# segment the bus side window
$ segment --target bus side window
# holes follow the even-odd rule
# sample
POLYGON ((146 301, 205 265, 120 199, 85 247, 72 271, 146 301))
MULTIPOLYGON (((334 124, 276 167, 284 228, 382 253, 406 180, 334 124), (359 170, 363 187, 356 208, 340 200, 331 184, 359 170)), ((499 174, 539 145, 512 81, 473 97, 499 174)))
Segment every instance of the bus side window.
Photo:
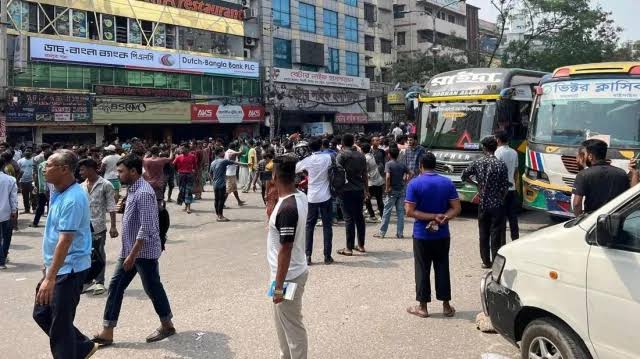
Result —
POLYGON ((530 114, 532 103, 530 102, 518 102, 517 110, 518 110, 513 119, 515 125, 517 129, 514 134, 514 139, 525 139, 527 135, 529 123, 530 114))

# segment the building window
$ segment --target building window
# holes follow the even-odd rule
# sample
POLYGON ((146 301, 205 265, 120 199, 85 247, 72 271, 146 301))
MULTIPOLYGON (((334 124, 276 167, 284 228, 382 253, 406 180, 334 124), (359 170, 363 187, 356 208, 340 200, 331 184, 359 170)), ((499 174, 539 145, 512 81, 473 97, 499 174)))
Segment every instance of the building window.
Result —
POLYGON ((273 0, 272 5, 272 13, 273 23, 277 26, 282 27, 289 28, 291 23, 290 20, 290 0, 273 0))
POLYGON ((367 22, 372 23, 376 22, 377 21, 376 14, 376 9, 375 5, 367 3, 365 3, 364 6, 364 17, 367 22))
POLYGON ((439 13, 438 11, 438 15, 437 17, 442 20, 446 20, 446 14, 444 12, 440 11, 439 13))
POLYGON ((392 50, 392 41, 384 39, 380 39, 381 51, 382 53, 387 54, 391 54, 392 50))
POLYGON ((128 19, 129 23, 128 43, 135 44, 142 44, 142 32, 136 19, 128 19))
POLYGON ((329 58, 327 70, 328 73, 337 74, 341 73, 340 72, 340 66, 339 49, 333 48, 329 48, 329 58))
POLYGON ((393 6, 393 10, 394 18, 398 19, 399 18, 404 18, 405 16, 405 12, 404 14, 405 9, 405 5, 400 5, 394 4, 393 6))
POLYGON ((359 55, 357 52, 345 51, 346 74, 349 76, 359 76, 359 55))
POLYGON ((288 68, 292 67, 291 42, 290 40, 286 40, 277 38, 273 38, 273 61, 275 67, 288 68))
POLYGON ((372 81, 375 81, 375 67, 373 66, 365 66, 365 77, 372 81))
POLYGON ((369 35, 365 35, 364 38, 365 50, 368 51, 375 51, 375 37, 369 35))
POLYGON ((357 6, 357 0, 344 0, 344 3, 347 5, 353 6, 357 6))
POLYGON ((456 17, 453 15, 448 15, 448 22, 455 24, 456 22, 456 17))
POLYGON ((324 35, 337 38, 338 36, 338 13, 330 10, 324 9, 323 12, 323 31, 324 35))
POLYGON ((406 32, 398 32, 396 35, 396 41, 398 46, 404 46, 406 43, 406 32))
POLYGON ((301 31, 315 33, 316 29, 315 18, 315 6, 300 2, 299 5, 300 30, 301 31))
POLYGON ((358 19, 355 17, 345 15, 345 39, 350 41, 357 42, 358 42, 358 19))
POLYGON ((370 113, 372 113, 376 112, 376 98, 374 97, 367 97, 366 100, 366 111, 370 113))

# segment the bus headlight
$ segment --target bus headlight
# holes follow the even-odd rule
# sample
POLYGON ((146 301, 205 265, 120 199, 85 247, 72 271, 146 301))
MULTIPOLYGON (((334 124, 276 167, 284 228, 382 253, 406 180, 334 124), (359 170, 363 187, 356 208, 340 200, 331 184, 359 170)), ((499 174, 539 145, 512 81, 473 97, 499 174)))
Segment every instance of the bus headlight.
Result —
POLYGON ((538 171, 531 169, 527 169, 526 174, 527 177, 533 180, 540 180, 548 183, 549 179, 546 173, 538 171))

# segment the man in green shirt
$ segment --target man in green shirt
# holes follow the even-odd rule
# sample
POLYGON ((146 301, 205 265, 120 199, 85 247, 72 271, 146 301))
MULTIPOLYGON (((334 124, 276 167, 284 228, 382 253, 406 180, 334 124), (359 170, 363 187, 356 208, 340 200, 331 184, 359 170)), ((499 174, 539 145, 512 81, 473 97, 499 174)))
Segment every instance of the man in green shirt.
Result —
POLYGON ((256 144, 253 140, 249 140, 249 144, 248 157, 247 167, 249 172, 249 179, 247 183, 243 188, 243 193, 248 193, 252 183, 253 183, 256 175, 257 165, 258 162, 257 157, 256 144))
POLYGON ((248 162, 249 152, 249 147, 244 139, 240 139, 241 146, 240 151, 241 153, 239 157, 239 162, 245 166, 240 166, 239 171, 239 176, 238 181, 239 187, 243 189, 250 184, 249 177, 249 171, 247 166, 248 162))

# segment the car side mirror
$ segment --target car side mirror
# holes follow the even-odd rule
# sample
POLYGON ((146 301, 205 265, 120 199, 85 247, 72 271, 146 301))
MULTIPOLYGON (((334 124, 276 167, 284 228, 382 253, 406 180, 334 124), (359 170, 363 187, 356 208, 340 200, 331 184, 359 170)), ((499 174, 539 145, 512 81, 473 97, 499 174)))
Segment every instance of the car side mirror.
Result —
POLYGON ((599 216, 597 221, 596 228, 596 242, 599 246, 606 247, 611 247, 611 246, 618 235, 622 226, 623 221, 623 217, 618 214, 604 214, 599 216))

